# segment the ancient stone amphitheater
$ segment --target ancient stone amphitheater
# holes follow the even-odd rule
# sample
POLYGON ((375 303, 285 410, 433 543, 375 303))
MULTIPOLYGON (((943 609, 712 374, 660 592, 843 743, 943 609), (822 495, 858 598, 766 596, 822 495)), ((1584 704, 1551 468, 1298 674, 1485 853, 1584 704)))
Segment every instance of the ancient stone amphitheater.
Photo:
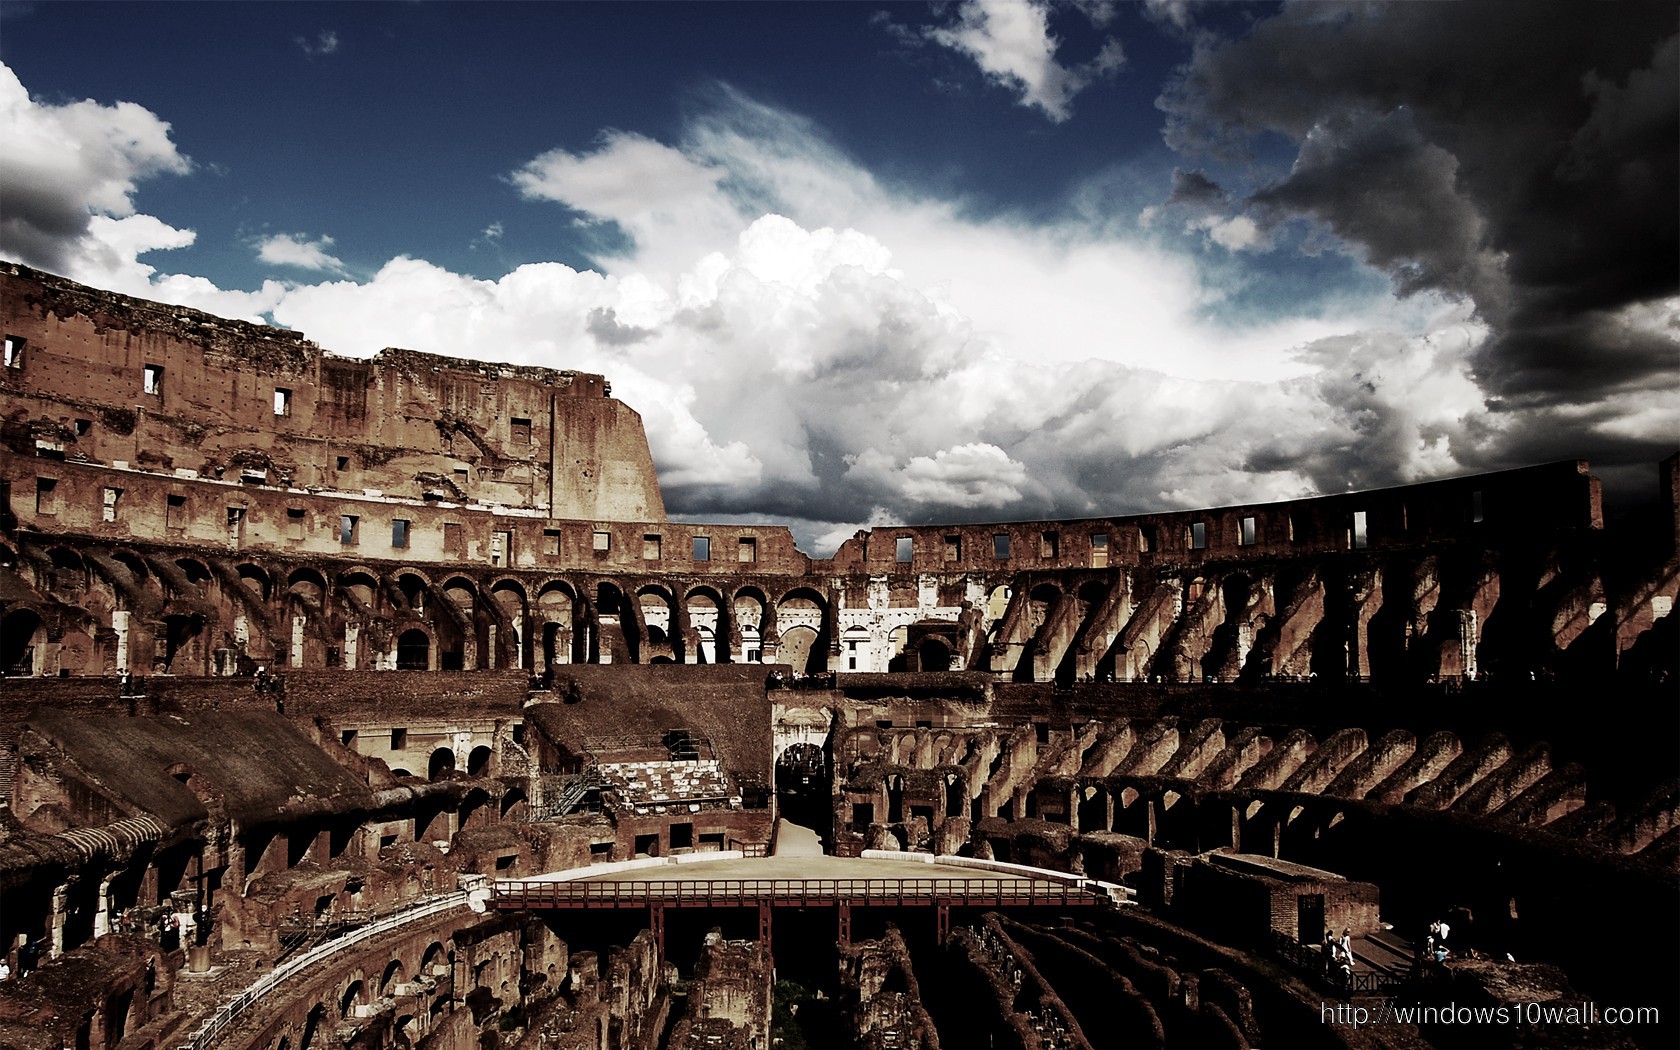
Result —
POLYGON ((749 1048, 1674 1046, 1680 966, 1676 457, 1653 469, 1651 506, 1607 522, 1596 481, 1581 461, 1283 503, 1069 521, 871 528, 815 560, 780 526, 668 521, 640 419, 598 375, 456 360, 391 348, 368 360, 333 357, 299 335, 102 292, 20 266, 0 263, 0 954, 0 1045, 30 1048, 749 1048))

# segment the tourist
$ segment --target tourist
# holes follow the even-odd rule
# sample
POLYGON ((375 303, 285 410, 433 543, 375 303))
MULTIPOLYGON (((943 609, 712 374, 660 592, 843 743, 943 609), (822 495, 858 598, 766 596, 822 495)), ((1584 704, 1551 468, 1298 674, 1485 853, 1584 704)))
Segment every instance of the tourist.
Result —
POLYGON ((0 958, 0 982, 8 980, 11 975, 11 968, 9 964, 4 958, 0 958))

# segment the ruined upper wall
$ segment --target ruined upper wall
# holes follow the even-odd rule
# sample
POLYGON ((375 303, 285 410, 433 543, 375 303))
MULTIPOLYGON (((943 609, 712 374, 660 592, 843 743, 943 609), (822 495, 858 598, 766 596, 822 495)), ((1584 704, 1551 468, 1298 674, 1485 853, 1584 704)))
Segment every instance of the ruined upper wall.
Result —
POLYGON ((296 333, 92 289, 27 267, 0 263, 0 320, 9 349, 0 377, 0 440, 15 453, 64 458, 165 473, 180 471, 358 494, 370 489, 400 497, 449 499, 544 511, 553 518, 662 522, 664 508, 640 416, 613 398, 604 377, 586 373, 468 361, 390 348, 369 360, 335 357, 296 333))
POLYGON ((1563 536, 1603 528, 1600 487, 1584 460, 1567 461, 1394 488, 1223 508, 1078 520, 937 526, 891 526, 862 531, 839 548, 831 562, 835 570, 944 572, 981 570, 1122 567, 1153 564, 1194 566, 1208 560, 1293 558, 1356 549, 1390 549, 1458 540, 1486 547, 1550 543, 1563 536))

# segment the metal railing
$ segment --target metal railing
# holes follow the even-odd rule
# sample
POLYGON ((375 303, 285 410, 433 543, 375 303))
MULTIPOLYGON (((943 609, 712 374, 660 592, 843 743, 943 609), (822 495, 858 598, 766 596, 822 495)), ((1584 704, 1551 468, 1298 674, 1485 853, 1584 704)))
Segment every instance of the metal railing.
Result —
POLYGON ((861 879, 744 879, 646 880, 605 882, 501 881, 494 884, 489 906, 500 909, 594 907, 636 907, 657 904, 680 906, 741 906, 765 903, 795 905, 837 903, 886 905, 1080 906, 1106 904, 1106 898, 1075 886, 1025 879, 943 879, 927 878, 861 879))
POLYGON ((180 1044, 179 1050, 206 1050, 232 1025, 245 1010, 271 993, 284 982, 342 951, 369 939, 419 920, 465 906, 468 900, 468 892, 453 892, 382 918, 320 945, 282 964, 260 977, 236 997, 225 1004, 193 1034, 189 1041, 180 1044))
POLYGON ((1382 970, 1355 970, 1350 973, 1339 970, 1327 970, 1324 957, 1316 947, 1302 944, 1289 934, 1273 930, 1274 948, 1278 954, 1306 976, 1344 994, 1386 994, 1398 989, 1406 982, 1406 977, 1382 970))

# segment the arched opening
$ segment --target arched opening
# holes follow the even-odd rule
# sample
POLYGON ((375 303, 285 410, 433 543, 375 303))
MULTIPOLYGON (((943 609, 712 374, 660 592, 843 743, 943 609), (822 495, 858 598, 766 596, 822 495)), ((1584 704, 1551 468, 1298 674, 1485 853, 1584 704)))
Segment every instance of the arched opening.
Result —
POLYGON ((7 614, 0 622, 0 675, 13 676, 31 676, 37 674, 37 659, 38 647, 43 639, 36 637, 41 631, 42 621, 34 611, 29 609, 17 609, 7 614))
POLYGON ((297 570, 288 579, 288 592, 295 597, 311 605, 318 610, 321 606, 326 592, 325 579, 312 570, 297 570))
POLYGON ((746 588, 736 594, 732 604, 732 616, 741 637, 740 662, 762 662, 762 641, 765 613, 767 606, 764 595, 755 588, 746 588))
POLYGON ((299 1043, 299 1050, 311 1050, 316 1036, 326 1016, 326 1008, 324 1004, 318 1004, 308 1013, 299 1043))
POLYGON ((504 665, 525 668, 531 665, 531 655, 526 650, 524 640, 528 633, 526 629, 526 591, 516 580, 501 580, 492 585, 491 596, 507 625, 508 636, 500 640, 499 646, 504 654, 498 661, 504 665))
POLYGON ((790 592, 778 603, 776 611, 777 627, 781 637, 777 660, 807 674, 827 670, 829 638, 826 633, 825 606, 820 595, 808 589, 802 588, 790 592), (790 652, 790 638, 793 648, 790 652))
POLYGON ((396 985, 404 983, 404 968, 400 959, 393 959, 385 969, 380 982, 380 994, 383 997, 396 995, 396 985))
POLYGON ((505 822, 518 822, 526 819, 525 815, 528 809, 528 799, 524 792, 517 788, 509 789, 502 798, 500 804, 500 817, 505 822))
POLYGON ((697 590, 687 595, 686 610, 688 622, 696 637, 694 662, 706 664, 729 661, 729 648, 726 643, 720 647, 717 643, 720 633, 726 626, 722 613, 722 597, 714 592, 697 590))
POLYGON ((127 569, 136 583, 143 583, 150 578, 150 573, 141 557, 131 551, 118 551, 113 553, 112 558, 127 569))
POLYGON ((598 633, 590 657, 592 661, 604 663, 619 662, 633 662, 636 657, 638 639, 635 634, 633 619, 629 617, 623 592, 613 585, 605 582, 597 584, 595 606, 598 633))
POLYGON ((197 643, 204 624, 203 618, 197 614, 189 615, 173 615, 165 617, 165 653, 161 660, 160 672, 175 674, 201 674, 204 670, 199 656, 197 643))
POLYGON ((454 772, 456 763, 454 751, 447 747, 440 747, 433 751, 428 762, 428 779, 432 781, 449 778, 454 772))
POLYGON ((430 640, 423 630, 415 628, 403 632, 399 637, 397 647, 397 670, 430 670, 430 640))
POLYGON ((340 579, 340 589, 351 605, 354 611, 363 615, 374 615, 376 611, 375 605, 378 593, 378 582, 373 576, 365 572, 351 572, 343 575, 340 579))
POLYGON ((541 639, 542 651, 541 662, 544 671, 551 669, 556 665, 574 663, 574 616, 575 604, 573 594, 564 583, 556 581, 544 585, 538 594, 536 616, 542 623, 541 639))
POLYGON ((643 662, 681 662, 683 651, 683 640, 674 634, 675 610, 672 596, 661 588, 647 586, 636 593, 643 622, 647 630, 645 651, 640 655, 643 662))
POLYGON ((426 581, 418 575, 413 573, 405 573, 398 576, 396 581, 397 589, 401 593, 408 608, 416 612, 423 612, 428 588, 426 581))
POLYGON ((177 559, 176 564, 186 578, 187 582, 198 588, 202 588, 208 585, 211 579, 211 575, 207 567, 201 562, 195 559, 187 558, 177 559))
POLYGON ((244 563, 236 567, 236 571, 241 583, 255 595, 260 601, 265 602, 269 600, 272 588, 272 582, 268 573, 258 566, 248 563, 244 563))
POLYGON ((951 649, 941 637, 931 636, 923 639, 918 648, 919 670, 926 672, 943 672, 949 670, 952 660, 951 649))
POLYGON ((349 985, 339 999, 339 1008, 341 1020, 352 1017, 356 1006, 365 1004, 366 996, 366 988, 364 982, 360 980, 356 980, 349 985))
POLYGON ((799 742, 791 745, 778 756, 775 767, 778 814, 789 821, 816 831, 826 843, 830 838, 833 818, 832 780, 828 758, 822 747, 810 742, 799 742))
POLYGON ((468 775, 476 777, 487 775, 492 755, 492 749, 484 744, 476 747, 469 753, 467 768, 468 775))

